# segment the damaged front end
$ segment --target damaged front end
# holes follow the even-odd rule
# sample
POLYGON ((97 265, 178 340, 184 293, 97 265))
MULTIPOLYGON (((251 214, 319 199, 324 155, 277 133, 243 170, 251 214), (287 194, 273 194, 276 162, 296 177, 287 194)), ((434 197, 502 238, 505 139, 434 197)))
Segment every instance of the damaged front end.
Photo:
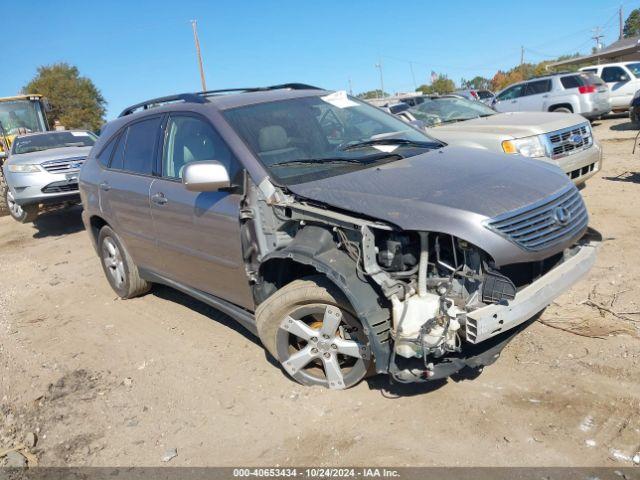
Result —
MULTIPOLYGON (((405 231, 386 223, 354 216, 319 203, 307 201, 278 188, 248 187, 247 204, 242 216, 244 248, 247 270, 258 304, 293 277, 276 279, 273 273, 276 260, 290 262, 279 274, 288 277, 300 265, 324 274, 344 291, 369 337, 377 373, 390 373, 399 382, 420 382, 447 377, 467 367, 477 369, 494 362, 505 345, 534 317, 585 274, 594 263, 598 238, 581 225, 569 233, 580 238, 564 249, 556 243, 546 256, 538 252, 533 260, 524 254, 525 262, 500 265, 482 248, 448 233, 425 231, 405 231)), ((536 205, 536 216, 548 207, 536 205)))

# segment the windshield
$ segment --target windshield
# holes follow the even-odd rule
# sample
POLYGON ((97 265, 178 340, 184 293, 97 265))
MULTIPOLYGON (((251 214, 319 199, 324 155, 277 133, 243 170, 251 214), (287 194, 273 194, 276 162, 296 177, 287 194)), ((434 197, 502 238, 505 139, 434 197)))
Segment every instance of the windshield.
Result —
POLYGON ((494 110, 482 103, 468 100, 463 98, 455 97, 434 97, 432 98, 426 98, 424 102, 417 106, 410 109, 410 111, 416 119, 423 121, 428 126, 435 126, 449 122, 462 121, 492 115, 496 113, 494 110))
POLYGON ((442 145, 404 122, 368 104, 348 96, 342 91, 324 97, 312 96, 250 105, 226 110, 223 114, 234 129, 275 178, 282 184, 292 184, 324 178, 419 154, 442 145))
POLYGON ((55 148, 68 147, 86 147, 93 146, 97 137, 93 133, 85 131, 61 131, 59 132, 51 132, 21 137, 17 137, 13 143, 12 150, 12 154, 23 154, 55 148))
POLYGON ((7 135, 14 135, 20 133, 26 133, 46 131, 44 116, 42 112, 40 101, 24 100, 12 100, 10 101, 4 101, 0 102, 0 121, 7 135))
POLYGON ((635 76, 639 78, 640 78, 640 63, 630 63, 632 64, 627 64, 626 66, 633 74, 635 76))

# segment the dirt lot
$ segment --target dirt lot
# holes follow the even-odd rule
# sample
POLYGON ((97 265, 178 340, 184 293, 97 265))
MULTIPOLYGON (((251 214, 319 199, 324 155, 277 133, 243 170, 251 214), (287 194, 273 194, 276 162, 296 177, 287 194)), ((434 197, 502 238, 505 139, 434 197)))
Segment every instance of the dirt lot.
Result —
POLYGON ((114 298, 82 226, 79 209, 43 215, 35 225, 20 225, 6 216, 0 220, 0 451, 23 442, 28 433, 37 433, 37 445, 31 448, 42 466, 83 465, 103 466, 160 465, 167 450, 178 449, 169 465, 517 465, 590 466, 631 465, 633 455, 640 450, 640 236, 640 153, 631 154, 635 133, 624 117, 601 121, 594 129, 605 150, 604 168, 583 192, 592 216, 591 224, 605 236, 597 264, 589 277, 547 309, 542 317, 509 345, 499 360, 475 379, 405 387, 389 385, 385 378, 375 378, 348 391, 334 392, 295 385, 267 359, 258 341, 222 314, 169 288, 158 287, 143 298, 122 302, 114 298))

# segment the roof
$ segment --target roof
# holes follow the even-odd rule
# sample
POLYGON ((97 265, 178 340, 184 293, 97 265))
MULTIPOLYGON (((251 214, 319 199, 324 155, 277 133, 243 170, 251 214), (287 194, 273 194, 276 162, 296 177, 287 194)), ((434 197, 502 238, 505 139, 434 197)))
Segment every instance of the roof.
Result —
POLYGON ((42 95, 38 94, 28 94, 26 95, 21 95, 5 97, 0 97, 0 102, 10 101, 21 100, 38 99, 42 98, 42 95))
POLYGON ((314 96, 331 93, 320 88, 298 83, 289 83, 265 87, 239 88, 180 94, 152 99, 127 107, 118 117, 124 117, 142 111, 161 108, 171 111, 174 104, 212 104, 221 110, 258 103, 262 103, 306 96, 314 96))
POLYGON ((595 53, 583 56, 552 63, 551 63, 546 67, 550 68, 558 66, 580 63, 584 63, 589 61, 598 60, 602 58, 609 59, 618 57, 622 55, 638 52, 640 52, 640 36, 634 36, 636 37, 623 38, 603 48, 595 53))

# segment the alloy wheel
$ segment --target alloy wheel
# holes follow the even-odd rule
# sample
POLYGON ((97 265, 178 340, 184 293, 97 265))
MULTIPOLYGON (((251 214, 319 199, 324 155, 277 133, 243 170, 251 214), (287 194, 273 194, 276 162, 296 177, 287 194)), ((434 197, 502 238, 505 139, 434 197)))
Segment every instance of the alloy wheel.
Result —
POLYGON ((344 389, 354 385, 366 376, 370 363, 370 352, 366 336, 362 330, 360 323, 350 314, 333 305, 315 304, 298 307, 289 313, 280 323, 276 342, 278 357, 284 368, 293 378, 305 385, 320 385, 333 389, 344 389))
POLYGON ((102 258, 108 273, 117 288, 121 288, 125 281, 125 273, 124 264, 121 252, 117 245, 111 237, 107 237, 103 239, 102 250, 102 258))
POLYGON ((22 207, 16 202, 14 197, 11 191, 7 188, 7 195, 6 193, 7 200, 7 204, 10 212, 13 217, 19 219, 24 216, 24 211, 22 207))

